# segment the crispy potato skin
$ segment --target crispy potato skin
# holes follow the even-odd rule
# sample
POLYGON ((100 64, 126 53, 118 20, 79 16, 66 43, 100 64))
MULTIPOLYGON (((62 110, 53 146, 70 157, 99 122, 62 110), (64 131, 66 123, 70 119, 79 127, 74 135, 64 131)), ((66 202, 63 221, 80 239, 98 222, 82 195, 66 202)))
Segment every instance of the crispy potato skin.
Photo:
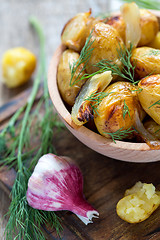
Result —
POLYGON ((144 116, 144 113, 139 103, 136 91, 131 91, 136 89, 136 87, 131 84, 127 82, 116 82, 108 87, 105 91, 107 93, 111 93, 106 97, 105 97, 99 105, 97 109, 98 113, 94 117, 95 124, 100 134, 108 138, 110 137, 105 133, 109 132, 110 133, 115 132, 121 128, 123 128, 123 130, 130 128, 134 126, 135 118, 135 110, 137 110, 140 116, 141 121, 144 116), (124 119, 123 115, 124 107, 124 100, 129 109, 130 115, 127 113, 124 119))
MULTIPOLYGON (((140 40, 138 44, 139 48, 141 46, 149 45, 148 44, 153 41, 157 34, 159 29, 158 19, 157 18, 154 14, 149 11, 145 9, 140 9, 140 20, 141 36, 140 40)), ((117 30, 124 42, 125 42, 125 37, 126 25, 121 15, 117 15, 110 18, 109 19, 106 23, 112 26, 117 30)))
POLYGON ((119 201, 116 207, 117 215, 122 219, 127 222, 132 223, 137 223, 141 222, 145 220, 157 209, 160 204, 160 192, 156 191, 155 192, 155 188, 152 184, 140 183, 142 182, 138 182, 130 189, 126 190, 124 197, 119 201))
POLYGON ((101 73, 91 77, 83 86, 80 92, 75 101, 75 103, 72 109, 71 115, 73 122, 77 125, 81 126, 87 122, 91 119, 93 119, 93 111, 91 106, 91 102, 90 100, 86 100, 86 98, 90 97, 92 94, 101 92, 102 91, 109 85, 112 80, 112 78, 111 71, 107 71, 102 73, 101 73))
POLYGON ((155 104, 155 105, 151 107, 151 105, 155 103, 160 100, 160 75, 153 75, 143 79, 139 82, 138 86, 143 89, 138 95, 139 100, 144 110, 153 118, 156 123, 160 124, 160 106, 159 104, 155 104))
POLYGON ((119 35, 116 29, 115 29, 111 26, 101 22, 95 25, 93 29, 92 36, 90 41, 94 41, 91 47, 92 48, 94 48, 91 56, 88 62, 86 67, 86 71, 89 73, 92 73, 98 70, 98 68, 94 66, 97 63, 101 60, 104 59, 110 60, 119 65, 121 65, 121 63, 118 58, 118 54, 117 49, 119 49, 119 46, 120 44, 123 49, 123 41, 119 35))
MULTIPOLYGON (((75 84, 76 85, 70 86, 71 73, 70 69, 69 64, 71 64, 79 58, 79 54, 69 49, 64 51, 60 59, 59 66, 58 65, 57 81, 59 90, 63 100, 70 105, 73 106, 75 99, 83 84, 84 84, 85 80, 80 81, 75 84)), ((83 67, 83 65, 80 65, 75 74, 73 80, 77 77, 78 73, 80 72, 83 67)), ((82 76, 85 72, 83 71, 80 76, 82 76)))
POLYGON ((135 70, 135 76, 138 78, 136 79, 141 79, 151 74, 160 74, 160 51, 156 50, 152 48, 146 47, 139 47, 141 48, 136 48, 134 49, 132 54, 131 61, 132 65, 136 65, 135 70))
POLYGON ((61 36, 61 40, 63 44, 67 46, 67 47, 76 51, 80 52, 84 45, 87 37, 89 36, 91 30, 97 22, 100 22, 100 19, 97 19, 90 16, 91 12, 91 11, 84 13, 80 13, 78 14, 67 22, 63 29, 61 36))
POLYGON ((116 29, 124 42, 125 42, 125 34, 126 26, 124 21, 121 15, 117 15, 117 16, 110 17, 108 21, 106 23, 110 25, 116 29))
POLYGON ((153 119, 150 119, 144 122, 144 126, 148 131, 149 132, 158 139, 160 139, 160 125, 156 123, 153 119))
POLYGON ((154 41, 153 40, 158 32, 159 28, 158 20, 156 16, 152 13, 149 11, 145 9, 140 9, 140 18, 141 34, 141 38, 138 44, 138 46, 142 46, 146 45, 152 41, 154 41))
POLYGON ((160 30, 156 35, 156 36, 151 43, 148 44, 148 47, 151 47, 156 49, 160 49, 160 30))

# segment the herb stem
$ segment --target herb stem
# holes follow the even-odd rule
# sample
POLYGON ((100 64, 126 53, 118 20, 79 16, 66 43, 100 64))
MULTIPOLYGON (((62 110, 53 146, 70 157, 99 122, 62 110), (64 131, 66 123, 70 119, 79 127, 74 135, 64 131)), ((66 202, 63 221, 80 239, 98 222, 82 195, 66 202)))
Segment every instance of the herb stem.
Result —
MULTIPOLYGON (((4 165, 9 165, 9 167, 15 166, 17 170, 17 174, 16 179, 11 192, 12 196, 12 200, 10 206, 8 214, 10 215, 6 228, 5 232, 6 236, 6 240, 13 240, 13 233, 17 233, 14 239, 21 240, 30 240, 34 239, 39 240, 45 240, 45 237, 43 233, 40 228, 43 224, 50 223, 55 227, 58 235, 59 236, 62 229, 59 219, 54 212, 46 212, 31 208, 28 204, 26 197, 27 188, 29 179, 31 175, 31 172, 35 166, 40 156, 44 154, 49 150, 54 151, 54 147, 52 146, 53 130, 53 126, 59 125, 57 120, 53 118, 53 113, 49 107, 49 97, 46 78, 45 41, 43 31, 39 23, 36 18, 31 17, 30 22, 38 35, 40 43, 40 61, 38 70, 33 86, 30 97, 28 99, 26 105, 17 111, 10 121, 9 126, 13 126, 13 129, 16 134, 15 127, 15 123, 18 118, 23 111, 24 113, 23 117, 20 123, 20 134, 11 135, 11 145, 1 162, 4 165), (38 124, 41 140, 41 142, 37 149, 35 148, 29 149, 28 144, 31 138, 30 134, 32 121, 34 117, 38 118, 38 113, 43 102, 45 105, 45 112, 43 117, 38 124), (41 97, 39 102, 33 114, 31 112, 37 94, 40 86, 40 82, 43 76, 44 80, 44 96, 41 97)), ((3 145, 5 145, 4 141, 7 133, 8 133, 7 126, 3 132, 4 138, 0 139, 3 145)))
POLYGON ((22 125, 19 138, 18 152, 17 156, 18 164, 18 168, 21 172, 23 167, 22 160, 22 151, 25 143, 24 139, 25 139, 24 137, 27 126, 27 124, 30 112, 34 102, 39 88, 41 77, 43 73, 43 69, 44 53, 44 35, 40 25, 37 20, 33 17, 30 20, 31 25, 34 27, 39 37, 40 45, 40 58, 41 60, 37 76, 34 81, 34 82, 31 94, 29 98, 28 98, 26 110, 22 121, 22 125))
POLYGON ((24 107, 23 105, 20 109, 19 108, 16 112, 11 118, 9 122, 5 127, 5 129, 4 127, 0 134, 1 137, 5 137, 4 136, 7 132, 7 130, 12 128, 15 124, 21 114, 24 110, 26 106, 25 104, 24 107))
MULTIPOLYGON (((135 3, 139 6, 143 8, 153 9, 160 10, 159 1, 157 0, 134 0, 135 3)), ((134 2, 131 0, 121 0, 124 2, 134 2)))

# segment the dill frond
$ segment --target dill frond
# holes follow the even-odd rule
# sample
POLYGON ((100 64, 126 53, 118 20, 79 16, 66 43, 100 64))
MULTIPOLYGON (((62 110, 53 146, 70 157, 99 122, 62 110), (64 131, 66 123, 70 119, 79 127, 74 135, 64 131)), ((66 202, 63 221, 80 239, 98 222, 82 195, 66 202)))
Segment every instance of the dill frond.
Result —
POLYGON ((103 59, 99 62, 94 65, 95 66, 99 68, 102 72, 105 71, 112 71, 113 76, 114 75, 117 75, 135 84, 134 78, 134 74, 135 64, 134 66, 132 65, 130 59, 131 61, 132 52, 133 48, 132 44, 131 44, 129 49, 127 49, 125 45, 124 45, 123 49, 119 44, 119 49, 117 49, 118 55, 121 62, 123 66, 122 70, 117 64, 112 61, 105 59, 103 59))
POLYGON ((137 92, 137 94, 141 93, 143 90, 143 88, 137 87, 139 88, 132 90, 133 89, 128 89, 132 92, 137 92))
POLYGON ((94 41, 90 41, 91 39, 93 30, 92 30, 89 36, 86 41, 84 46, 81 51, 79 58, 72 64, 68 65, 70 66, 71 75, 70 84, 70 86, 76 85, 75 84, 85 78, 88 78, 88 74, 83 74, 85 75, 80 78, 79 78, 83 72, 84 70, 85 72, 86 66, 92 54, 93 48, 91 48, 92 45, 94 41), (81 64, 85 64, 84 65, 78 74, 75 78, 74 80, 74 77, 77 70, 80 66, 81 64))
MULTIPOLYGON (((160 10, 159 0, 134 0, 135 3, 140 7, 149 9, 153 9, 160 10)), ((121 0, 124 2, 130 3, 134 1, 131 0, 121 0)))
POLYGON ((134 132, 138 132, 137 131, 135 128, 131 127, 129 129, 125 129, 125 131, 123 127, 121 128, 115 132, 111 133, 107 132, 103 132, 106 134, 110 136, 115 144, 116 144, 116 140, 121 140, 125 139, 131 134, 134 132))
POLYGON ((85 101, 89 101, 92 103, 90 104, 91 106, 94 114, 100 115, 99 114, 97 109, 99 104, 101 103, 104 98, 110 94, 112 93, 100 92, 93 92, 90 96, 85 99, 85 101))
POLYGON ((26 195, 28 184, 28 180, 31 175, 32 171, 36 164, 39 157, 48 152, 56 153, 53 145, 52 147, 53 139, 53 127, 58 125, 58 121, 51 109, 49 102, 49 96, 46 77, 46 63, 44 34, 38 21, 34 17, 30 21, 39 36, 40 44, 40 63, 38 72, 34 82, 32 90, 26 104, 14 114, 9 123, 0 133, 0 139, 3 144, 3 148, 7 143, 7 150, 2 158, 0 158, 0 164, 10 167, 14 166, 17 171, 16 179, 11 192, 11 197, 12 199, 8 214, 9 216, 9 220, 5 230, 6 240, 16 239, 21 240, 31 240, 36 239, 41 240, 45 240, 45 236, 41 230, 42 225, 52 221, 52 225, 56 230, 59 236, 62 229, 59 219, 54 212, 46 212, 34 209, 29 206, 26 199, 26 195), (41 142, 37 150, 36 148, 30 149, 30 142, 34 135, 34 130, 32 133, 32 124, 37 117, 40 109, 44 104, 44 115, 39 124, 39 135, 41 142), (42 76, 44 79, 44 94, 39 101, 34 113, 31 110, 35 100, 40 84, 42 76), (19 120, 18 127, 19 128, 18 133, 16 124, 22 112, 24 113, 23 117, 19 120))
POLYGON ((4 157, 7 150, 7 147, 6 142, 4 138, 0 136, 0 162, 2 158, 3 160, 3 156, 4 157))
POLYGON ((154 133, 158 133, 160 131, 160 127, 159 129, 154 132, 154 133))
POLYGON ((156 105, 160 105, 160 100, 157 101, 147 108, 149 109, 154 106, 156 105))
POLYGON ((124 100, 123 113, 123 119, 125 119, 126 114, 128 114, 130 118, 131 118, 129 109, 125 101, 125 98, 124 100))
POLYGON ((34 240, 32 239, 44 240, 46 239, 41 229, 41 225, 48 223, 53 227, 57 228, 57 233, 60 237, 60 233, 62 229, 62 228, 60 224, 60 219, 56 216, 54 212, 47 212, 31 208, 28 204, 26 198, 26 194, 28 182, 29 177, 31 176, 31 172, 28 169, 24 168, 20 171, 17 174, 16 180, 13 186, 12 191, 12 199, 14 199, 14 201, 12 200, 9 210, 8 215, 10 216, 7 225, 5 233, 6 235, 6 239, 10 240, 14 240, 12 235, 10 231, 12 228, 12 233, 13 231, 16 236, 14 239, 21 240, 34 240))

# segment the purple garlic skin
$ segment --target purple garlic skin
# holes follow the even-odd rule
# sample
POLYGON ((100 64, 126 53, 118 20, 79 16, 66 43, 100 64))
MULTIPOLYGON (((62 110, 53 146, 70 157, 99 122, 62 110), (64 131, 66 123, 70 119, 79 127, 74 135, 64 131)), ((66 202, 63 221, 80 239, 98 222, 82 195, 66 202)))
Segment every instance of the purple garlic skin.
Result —
POLYGON ((80 170, 69 157, 60 157, 53 154, 46 154, 40 158, 28 183, 27 198, 28 204, 32 207, 36 209, 48 211, 53 211, 68 210, 76 214, 85 224, 92 223, 92 217, 98 217, 99 213, 85 200, 83 193, 83 178, 80 170))

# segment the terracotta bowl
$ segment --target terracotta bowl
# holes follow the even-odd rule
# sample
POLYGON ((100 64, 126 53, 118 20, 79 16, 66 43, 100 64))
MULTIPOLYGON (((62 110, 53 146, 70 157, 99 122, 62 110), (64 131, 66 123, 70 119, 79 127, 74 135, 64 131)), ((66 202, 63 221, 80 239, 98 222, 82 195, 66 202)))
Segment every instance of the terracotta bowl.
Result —
POLYGON ((140 162, 138 163, 147 162, 152 162, 160 160, 160 150, 151 150, 147 144, 143 143, 135 143, 120 141, 116 141, 116 144, 111 140, 104 137, 92 131, 84 126, 79 127, 73 123, 70 112, 67 109, 59 93, 57 85, 57 68, 59 61, 61 55, 65 48, 63 45, 60 45, 56 51, 52 59, 49 67, 48 78, 48 84, 50 96, 56 110, 61 119, 72 134, 88 147, 101 154, 112 158, 129 162, 140 162))

